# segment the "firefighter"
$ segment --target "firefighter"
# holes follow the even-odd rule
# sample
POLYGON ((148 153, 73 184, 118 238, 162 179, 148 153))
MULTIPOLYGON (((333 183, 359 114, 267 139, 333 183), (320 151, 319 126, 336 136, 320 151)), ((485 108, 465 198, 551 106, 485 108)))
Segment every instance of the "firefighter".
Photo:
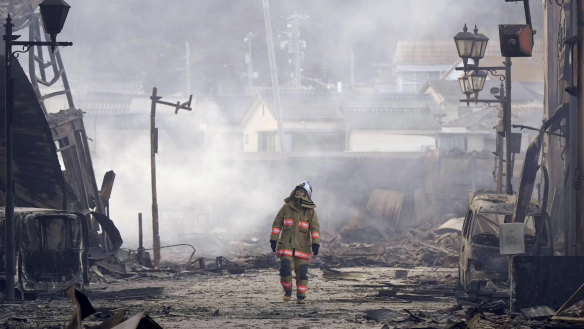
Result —
POLYGON ((318 254, 320 243, 320 228, 317 215, 314 209, 316 207, 311 198, 312 188, 307 180, 297 185, 284 201, 285 203, 278 212, 273 222, 270 240, 272 250, 280 256, 280 279, 284 292, 283 301, 290 301, 292 293, 292 268, 296 276, 297 303, 304 304, 308 287, 308 264, 310 259, 318 254))

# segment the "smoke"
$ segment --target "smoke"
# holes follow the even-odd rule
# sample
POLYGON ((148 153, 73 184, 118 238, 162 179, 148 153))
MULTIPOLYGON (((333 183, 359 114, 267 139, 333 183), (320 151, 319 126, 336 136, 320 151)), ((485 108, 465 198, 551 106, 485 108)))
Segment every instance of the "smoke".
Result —
MULTIPOLYGON (((159 151, 156 157, 160 234, 163 245, 178 242, 192 243, 198 248, 219 244, 213 237, 224 239, 253 238, 267 240, 272 220, 294 186, 304 179, 309 179, 315 188, 313 200, 324 228, 333 231, 352 218, 362 215, 370 192, 375 188, 399 190, 414 196, 416 186, 422 186, 423 163, 382 160, 373 166, 364 164, 368 159, 270 158, 270 154, 243 154, 237 144, 243 136, 218 132, 227 120, 213 103, 204 100, 206 95, 229 91, 243 93, 247 84, 244 56, 248 46, 242 40, 248 32, 254 33, 252 56, 257 77, 254 86, 270 86, 270 81, 261 1, 241 0, 109 1, 85 0, 70 3, 72 7, 60 40, 73 41, 75 46, 61 50, 70 81, 89 80, 136 81, 147 89, 123 97, 148 99, 149 88, 157 86, 160 94, 174 100, 173 95, 184 94, 188 84, 199 101, 193 111, 173 114, 173 109, 158 105, 159 151), (186 57, 186 42, 190 44, 190 58, 186 57)), ((405 1, 299 0, 293 1, 271 0, 271 13, 276 36, 284 31, 289 16, 295 13, 311 16, 301 27, 301 36, 307 44, 303 65, 304 76, 335 84, 349 79, 349 60, 353 55, 356 68, 360 82, 371 82, 376 76, 369 69, 375 63, 390 63, 397 40, 451 40, 465 22, 485 29, 492 40, 496 40, 498 23, 524 23, 522 7, 501 0, 486 2, 482 0, 454 1, 413 0, 405 1)), ((138 212, 143 214, 145 247, 151 246, 151 191, 149 109, 147 104, 133 113, 137 121, 111 125, 85 107, 88 134, 94 141, 90 144, 98 185, 106 171, 115 170, 116 178, 110 201, 111 215, 122 234, 126 247, 136 247, 138 212)), ((281 84, 289 83, 289 54, 277 47, 281 84)), ((537 29, 541 24, 541 7, 532 2, 532 16, 537 29)), ((94 96, 98 93, 90 88, 83 94, 73 94, 74 98, 94 96)), ((124 92, 109 91, 105 96, 115 98, 124 92)))
MULTIPOLYGON (((271 221, 281 205, 282 200, 294 186, 286 180, 275 182, 270 174, 262 174, 263 166, 251 168, 238 156, 232 156, 230 141, 215 138, 207 150, 200 147, 201 140, 191 140, 199 134, 186 133, 186 127, 196 131, 201 124, 194 113, 183 111, 176 115, 171 113, 175 110, 158 104, 157 119, 159 152, 156 156, 156 180, 160 233, 162 244, 191 243, 198 247, 197 239, 216 233, 223 233, 223 238, 230 237, 245 238, 257 229, 259 224, 264 224, 264 236, 258 237, 267 240, 271 221)), ((91 122, 87 125, 94 141, 92 146, 94 166, 97 178, 110 169, 117 173, 110 201, 111 215, 122 234, 127 246, 135 246, 138 240, 137 229, 139 211, 143 214, 145 243, 151 241, 151 209, 152 201, 149 126, 131 130, 109 129, 98 122, 98 126, 92 133, 91 122)), ((193 110, 214 117, 217 113, 215 105, 205 103, 196 106, 193 110)), ((149 117, 149 109, 145 108, 138 116, 149 117)), ((88 116, 86 121, 90 122, 96 118, 88 116)))
MULTIPOLYGON (((202 0, 177 0, 170 3, 162 0, 109 2, 90 0, 72 4, 70 14, 60 39, 74 42, 74 47, 67 48, 67 69, 88 75, 114 72, 142 80, 148 89, 155 81, 162 90, 171 93, 184 89, 185 57, 185 41, 190 43, 191 85, 199 92, 216 92, 220 90, 241 91, 246 84, 244 55, 248 45, 242 40, 249 31, 256 36, 252 43, 252 57, 257 75, 256 86, 270 85, 262 5, 262 1, 202 0)), ((340 80, 348 80, 349 60, 354 55, 358 72, 364 71, 375 63, 390 63, 397 40, 451 40, 466 22, 471 26, 476 25, 492 40, 497 40, 499 23, 525 23, 522 3, 509 3, 502 0, 435 1, 427 0, 393 1, 366 0, 362 1, 330 0, 308 1, 304 0, 276 1, 270 3, 281 82, 287 83, 292 66, 288 65, 289 55, 286 50, 279 47, 290 16, 295 13, 310 16, 301 26, 301 37, 307 44, 303 67, 305 76, 335 83, 340 80)), ((542 30, 542 14, 541 3, 531 1, 532 17, 536 29, 542 30)), ((360 78, 365 81, 375 78, 372 72, 360 78)))

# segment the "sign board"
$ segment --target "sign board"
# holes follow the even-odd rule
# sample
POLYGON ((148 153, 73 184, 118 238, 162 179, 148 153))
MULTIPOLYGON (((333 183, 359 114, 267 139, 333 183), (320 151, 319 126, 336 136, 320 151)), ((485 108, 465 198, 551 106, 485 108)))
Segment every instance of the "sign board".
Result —
POLYGON ((499 35, 501 54, 504 57, 532 57, 533 39, 533 32, 530 25, 522 24, 504 24, 499 26, 499 35))
POLYGON ((521 254, 525 253, 524 232, 524 223, 504 223, 499 225, 500 241, 500 255, 508 255, 521 254))

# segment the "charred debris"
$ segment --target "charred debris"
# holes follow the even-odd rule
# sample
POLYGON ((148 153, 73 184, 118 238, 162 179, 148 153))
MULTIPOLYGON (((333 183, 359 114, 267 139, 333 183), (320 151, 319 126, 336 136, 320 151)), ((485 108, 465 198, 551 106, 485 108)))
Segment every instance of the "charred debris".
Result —
MULTIPOLYGON (((564 232, 565 248, 558 247, 556 237, 561 229, 553 225, 562 206, 558 182, 557 161, 540 161, 545 139, 564 138, 571 112, 575 107, 568 101, 557 106, 540 128, 526 152, 517 193, 509 195, 475 191, 469 199, 463 194, 465 217, 444 218, 440 225, 430 223, 400 226, 404 214, 417 212, 398 190, 378 189, 371 191, 366 206, 371 218, 351 221, 336 231, 322 231, 322 254, 311 263, 325 281, 358 281, 367 275, 355 268, 391 268, 391 276, 400 282, 355 283, 352 288, 373 290, 366 300, 394 303, 454 301, 441 317, 407 309, 374 309, 363 311, 361 323, 375 322, 385 327, 462 328, 519 327, 526 323, 535 328, 568 328, 584 324, 582 301, 576 301, 584 287, 581 274, 584 270, 584 260, 574 249, 574 238, 564 232), (417 268, 450 269, 438 279, 422 276, 417 268), (532 200, 538 174, 540 178, 540 203, 532 200)), ((103 319, 98 328, 160 328, 158 324, 143 311, 129 317, 123 312, 100 311, 92 306, 90 300, 117 299, 167 298, 165 287, 148 284, 113 289, 113 283, 133 283, 148 280, 175 280, 200 276, 243 275, 251 271, 277 268, 277 258, 267 251, 260 232, 241 240, 227 241, 236 251, 228 255, 202 255, 190 244, 162 245, 159 249, 183 247, 188 251, 171 251, 174 260, 153 268, 148 249, 143 247, 140 217, 138 250, 122 249, 123 240, 113 220, 109 218, 109 200, 114 184, 115 172, 107 172, 98 188, 87 141, 82 112, 69 101, 69 108, 57 113, 47 113, 38 99, 38 90, 31 84, 20 66, 15 65, 15 106, 19 108, 14 117, 15 162, 15 236, 17 265, 13 270, 19 300, 67 294, 76 307, 66 328, 83 328, 82 321, 93 315, 93 322, 103 319), (89 289, 91 283, 100 289, 89 289)), ((455 182, 438 175, 416 175, 419 185, 433 185, 435 209, 453 209, 443 200, 453 200, 437 192, 446 184, 453 193, 455 182)), ((436 159, 430 157, 411 166, 404 166, 405 160, 399 158, 393 165, 421 172, 436 159)), ((5 199, 6 184, 4 159, 0 159, 0 200, 5 199)), ((5 253, 4 211, 0 208, 0 257, 5 253)), ((573 188, 580 190, 581 172, 577 171, 573 188)), ((567 1, 565 8, 577 9, 574 1, 567 1)), ((203 310, 211 316, 218 316, 219 310, 203 310)), ((7 270, 1 262, 0 275, 5 278, 7 270)), ((0 154, 5 143, 0 133, 0 154)), ((4 126, 4 115, 0 115, 0 127, 4 126)), ((452 162, 459 162, 459 158, 452 156, 452 162)), ((476 179, 471 170, 470 180, 476 179)), ((12 318, 10 323, 21 320, 12 318)))
MULTIPOLYGON (((14 113, 14 131, 15 149, 14 156, 15 178, 15 236, 17 267, 14 271, 16 287, 20 296, 50 290, 66 288, 68 284, 88 285, 88 270, 95 262, 109 260, 122 245, 121 235, 112 220, 108 218, 109 198, 113 185, 115 174, 111 171, 106 173, 100 190, 97 186, 80 109, 70 109, 55 113, 44 113, 26 76, 20 66, 15 65, 16 90, 15 103, 19 110, 14 113), (61 167, 58 157, 63 162, 61 167)), ((4 208, 0 209, 0 254, 5 254, 4 208)), ((3 261, 0 267, 2 288, 4 286, 5 270, 3 261)), ((5 187, 5 168, 3 164, 0 175, 5 187)), ((1 192, 4 201, 4 187, 1 192)), ((0 144, 4 144, 2 135, 0 144)))

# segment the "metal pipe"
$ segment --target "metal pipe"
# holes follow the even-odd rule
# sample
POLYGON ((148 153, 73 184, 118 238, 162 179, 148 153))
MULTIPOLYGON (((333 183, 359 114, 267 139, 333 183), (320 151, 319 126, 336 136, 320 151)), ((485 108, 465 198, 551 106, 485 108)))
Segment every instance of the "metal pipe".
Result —
MULTIPOLYGON (((496 183, 497 185, 497 193, 502 193, 503 189, 502 190, 503 184, 503 168, 504 162, 503 153, 503 140, 502 135, 500 131, 496 131, 496 143, 497 165, 497 179, 496 183)), ((502 100, 505 97, 503 88, 500 88, 499 94, 502 100)), ((504 106, 505 105, 501 104, 502 109, 504 112, 504 106)))
POLYGON ((9 14, 6 19, 4 41, 5 39, 5 94, 5 155, 6 165, 5 214, 5 276, 5 292, 7 300, 15 300, 15 294, 15 252, 14 221, 14 190, 12 166, 13 156, 12 134, 13 106, 13 97, 12 88, 13 80, 11 76, 12 56, 12 43, 13 39, 12 30, 13 24, 9 14))

